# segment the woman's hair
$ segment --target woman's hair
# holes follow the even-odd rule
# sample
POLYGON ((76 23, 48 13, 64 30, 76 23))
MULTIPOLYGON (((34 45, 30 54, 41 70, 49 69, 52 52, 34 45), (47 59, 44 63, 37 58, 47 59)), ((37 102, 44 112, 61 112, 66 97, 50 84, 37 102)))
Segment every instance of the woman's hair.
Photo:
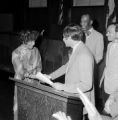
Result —
POLYGON ((28 31, 21 31, 19 34, 20 38, 19 36, 21 42, 26 44, 27 43, 30 41, 34 41, 38 38, 39 34, 39 32, 37 31, 32 31, 26 30, 28 31))
POLYGON ((80 26, 75 24, 70 24, 64 28, 63 33, 63 37, 68 38, 66 37, 71 37, 72 39, 76 41, 80 41, 81 40, 82 42, 83 38, 83 32, 80 26))

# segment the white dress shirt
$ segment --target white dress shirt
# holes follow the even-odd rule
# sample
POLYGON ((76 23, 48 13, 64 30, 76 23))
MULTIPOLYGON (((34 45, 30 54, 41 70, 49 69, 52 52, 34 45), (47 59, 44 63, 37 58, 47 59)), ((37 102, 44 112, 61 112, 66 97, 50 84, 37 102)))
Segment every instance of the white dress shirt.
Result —
POLYGON ((86 42, 85 43, 86 45, 90 50, 93 55, 96 62, 97 63, 98 63, 102 60, 103 56, 104 44, 103 39, 103 35, 92 28, 88 31, 90 32, 89 35, 86 35, 86 42))

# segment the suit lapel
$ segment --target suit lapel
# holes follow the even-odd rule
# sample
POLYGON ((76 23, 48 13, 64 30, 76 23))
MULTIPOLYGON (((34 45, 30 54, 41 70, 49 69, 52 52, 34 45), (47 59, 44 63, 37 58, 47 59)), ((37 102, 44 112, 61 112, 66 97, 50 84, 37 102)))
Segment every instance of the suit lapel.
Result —
POLYGON ((70 58, 67 69, 66 74, 68 73, 71 68, 72 65, 75 61, 75 59, 82 45, 82 43, 80 43, 78 47, 74 52, 73 54, 72 52, 72 56, 71 54, 70 58))

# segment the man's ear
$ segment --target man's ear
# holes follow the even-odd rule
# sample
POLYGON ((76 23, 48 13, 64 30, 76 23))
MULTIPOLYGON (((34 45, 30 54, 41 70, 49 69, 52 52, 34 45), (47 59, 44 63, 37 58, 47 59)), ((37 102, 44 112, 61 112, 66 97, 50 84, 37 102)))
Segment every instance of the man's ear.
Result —
POLYGON ((91 20, 90 23, 91 26, 93 24, 93 20, 91 20))

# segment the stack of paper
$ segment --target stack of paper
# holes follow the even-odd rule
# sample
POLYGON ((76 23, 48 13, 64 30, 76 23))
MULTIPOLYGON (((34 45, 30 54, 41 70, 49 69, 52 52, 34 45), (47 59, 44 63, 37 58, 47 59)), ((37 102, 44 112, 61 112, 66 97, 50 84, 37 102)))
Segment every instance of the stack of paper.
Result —
POLYGON ((36 78, 52 86, 53 84, 53 82, 40 72, 39 71, 36 75, 36 78))

